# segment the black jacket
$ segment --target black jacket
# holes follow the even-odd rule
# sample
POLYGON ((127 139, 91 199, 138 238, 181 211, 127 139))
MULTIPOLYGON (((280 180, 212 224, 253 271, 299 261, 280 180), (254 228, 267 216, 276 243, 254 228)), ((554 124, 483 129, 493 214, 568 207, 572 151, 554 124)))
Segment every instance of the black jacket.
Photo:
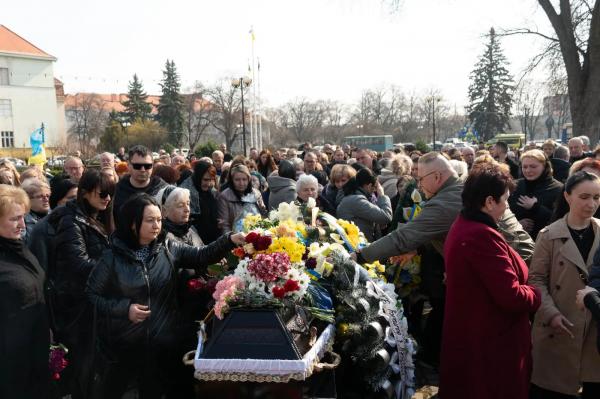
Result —
POLYGON ((534 181, 528 181, 524 178, 518 179, 516 188, 509 198, 510 209, 515 215, 518 220, 527 218, 534 220, 534 227, 530 234, 531 238, 535 240, 539 231, 546 226, 550 224, 555 203, 562 191, 564 185, 549 175, 543 175, 534 181), (528 210, 518 205, 518 198, 521 196, 537 197, 537 202, 532 208, 528 210))
POLYGON ((59 300, 58 311, 61 315, 62 321, 68 323, 77 319, 86 308, 86 303, 84 291, 87 279, 93 268, 97 265, 102 254, 110 246, 107 233, 100 224, 84 214, 75 200, 71 200, 65 206, 65 213, 57 226, 56 241, 56 265, 57 275, 56 282, 59 300))
POLYGON ((209 245, 199 248, 164 239, 164 233, 157 239, 151 245, 149 259, 144 263, 136 259, 135 252, 116 236, 111 237, 112 250, 105 251, 101 261, 91 274, 87 284, 86 293, 91 303, 97 307, 100 320, 108 317, 109 344, 115 348, 120 348, 133 345, 154 345, 171 347, 177 339, 176 329, 179 317, 176 288, 177 282, 177 273, 175 269, 195 267, 198 271, 204 271, 207 265, 221 259, 234 247, 227 234, 209 245), (149 306, 152 315, 142 323, 134 324, 128 318, 130 304, 141 304, 149 306))
POLYGON ((56 243, 55 239, 56 235, 56 230, 60 221, 66 212, 66 206, 58 206, 49 214, 36 223, 31 232, 30 238, 27 244, 28 248, 36 257, 40 265, 45 271, 48 279, 53 279, 57 276, 55 268, 56 264, 56 243))
POLYGON ((10 240, 0 237, 0 398, 11 399, 47 398, 48 366, 49 330, 46 314, 44 295, 44 284, 45 274, 37 261, 21 240, 10 240))
POLYGON ((144 193, 155 196, 161 188, 165 187, 168 184, 158 176, 151 176, 149 185, 143 188, 137 188, 131 185, 130 179, 130 175, 124 175, 116 185, 113 203, 113 210, 115 221, 120 213, 120 207, 131 197, 136 194, 144 193))
POLYGON ((569 171, 571 164, 567 161, 561 159, 555 158, 550 159, 552 165, 553 171, 553 177, 560 182, 564 183, 568 177, 569 171))

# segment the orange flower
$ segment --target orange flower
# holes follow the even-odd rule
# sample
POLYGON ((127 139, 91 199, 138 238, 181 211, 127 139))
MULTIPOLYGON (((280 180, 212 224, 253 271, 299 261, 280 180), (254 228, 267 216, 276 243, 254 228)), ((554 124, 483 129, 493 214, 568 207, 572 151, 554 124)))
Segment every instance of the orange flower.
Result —
POLYGON ((243 258, 246 254, 243 248, 241 247, 236 247, 232 252, 235 256, 239 258, 243 258))

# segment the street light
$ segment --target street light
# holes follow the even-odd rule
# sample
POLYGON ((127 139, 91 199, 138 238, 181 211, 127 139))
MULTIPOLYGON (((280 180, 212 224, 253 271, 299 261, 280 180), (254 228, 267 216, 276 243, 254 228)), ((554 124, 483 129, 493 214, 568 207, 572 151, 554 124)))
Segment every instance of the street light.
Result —
POLYGON ((126 136, 126 147, 128 151, 129 149, 128 131, 127 128, 132 124, 128 121, 122 121, 121 124, 122 127, 126 136))
POLYGON ((357 128, 359 133, 361 133, 364 127, 364 125, 362 124, 360 124, 355 127, 357 128))
POLYGON ((243 144, 244 148, 244 156, 247 156, 246 134, 245 125, 244 97, 244 88, 249 87, 252 82, 252 79, 248 77, 241 77, 232 79, 231 83, 233 87, 237 89, 239 86, 241 93, 241 102, 242 124, 243 144))

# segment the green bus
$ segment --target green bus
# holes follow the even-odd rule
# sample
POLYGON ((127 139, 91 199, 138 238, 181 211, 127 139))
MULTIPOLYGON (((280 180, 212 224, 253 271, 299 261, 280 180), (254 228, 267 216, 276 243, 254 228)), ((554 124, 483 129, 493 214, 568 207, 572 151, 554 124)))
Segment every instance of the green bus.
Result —
POLYGON ((374 135, 372 136, 348 136, 343 139, 342 142, 343 145, 348 145, 352 147, 363 148, 370 149, 374 151, 381 152, 388 150, 393 149, 393 135, 374 135))

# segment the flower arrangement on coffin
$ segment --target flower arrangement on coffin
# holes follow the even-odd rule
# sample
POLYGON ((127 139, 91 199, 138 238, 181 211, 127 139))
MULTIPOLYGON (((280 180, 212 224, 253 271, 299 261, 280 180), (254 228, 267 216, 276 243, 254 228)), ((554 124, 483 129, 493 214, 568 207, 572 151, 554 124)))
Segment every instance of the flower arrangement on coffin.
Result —
POLYGON ((223 318, 231 311, 237 308, 280 308, 308 314, 314 318, 335 324, 337 329, 336 348, 351 370, 358 370, 355 378, 364 393, 406 389, 398 386, 400 380, 410 387, 412 378, 403 367, 401 372, 397 364, 408 362, 412 354, 406 331, 395 342, 388 326, 388 318, 402 320, 391 284, 385 285, 385 265, 377 262, 361 267, 351 260, 349 253, 367 244, 366 239, 354 223, 337 219, 321 211, 310 201, 303 205, 283 203, 265 219, 252 215, 242 221, 246 234, 246 244, 235 249, 228 265, 234 273, 217 282, 213 296, 215 301, 214 312, 217 318, 223 318), (407 347, 401 355, 398 349, 401 344, 407 347), (375 288, 376 282, 386 289, 375 288), (388 304, 384 313, 384 297, 388 304))

